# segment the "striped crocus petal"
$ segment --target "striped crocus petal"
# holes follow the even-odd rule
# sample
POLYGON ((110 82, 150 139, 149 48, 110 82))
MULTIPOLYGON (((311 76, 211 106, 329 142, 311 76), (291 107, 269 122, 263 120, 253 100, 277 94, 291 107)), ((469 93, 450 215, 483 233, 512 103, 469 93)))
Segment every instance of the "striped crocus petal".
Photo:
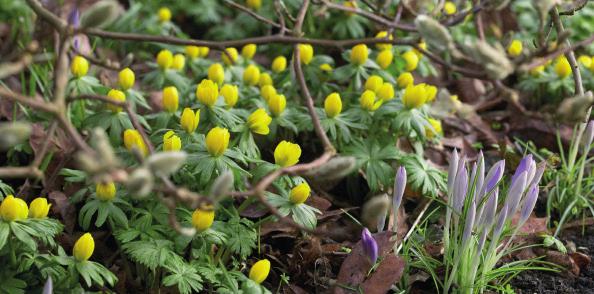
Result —
POLYGON ((514 215, 516 211, 522 196, 526 187, 527 171, 523 171, 518 177, 516 181, 512 183, 512 184, 508 191, 506 199, 506 206, 508 210, 507 213, 510 217, 514 215))
POLYGON ((500 212, 497 222, 494 228, 492 238, 493 236, 493 241, 495 241, 496 242, 500 235, 503 230, 505 223, 507 219, 507 213, 508 209, 504 205, 504 207, 500 212))
POLYGON ((397 171, 394 187, 393 204, 393 209, 396 210, 399 208, 403 197, 406 186, 407 180, 407 175, 406 170, 404 166, 400 166, 397 171))
POLYGON ((375 264, 378 258, 379 250, 378 245, 376 241, 367 228, 364 228, 362 232, 362 244, 365 255, 369 258, 371 264, 375 264))
POLYGON ((511 182, 513 186, 514 181, 515 182, 522 172, 527 171, 528 171, 530 167, 530 163, 532 162, 532 155, 530 154, 522 158, 512 178, 511 182))
POLYGON ((480 216, 480 220, 478 225, 477 226, 485 228, 490 228, 494 222, 495 221, 495 217, 498 201, 498 188, 495 188, 495 189, 491 194, 484 207, 484 209, 482 215, 480 216))
POLYGON ((534 185, 538 185, 544 173, 546 166, 546 161, 542 161, 536 166, 536 170, 531 182, 530 181, 530 186, 534 185))
POLYGON ((452 205, 454 210, 457 214, 461 214, 464 201, 466 197, 468 186, 468 176, 467 171, 464 165, 462 165, 458 172, 454 189, 453 197, 453 201, 452 205))
POLYGON ((465 221, 465 227, 463 232, 462 241, 463 244, 467 242, 469 239, 471 235, 474 224, 476 211, 476 204, 473 202, 467 212, 466 218, 465 221))
POLYGON ((482 188, 485 178, 485 166, 484 157, 482 151, 480 151, 477 161, 476 183, 475 190, 474 194, 475 193, 474 197, 479 201, 482 201, 482 196, 483 198, 485 194, 482 193, 482 188))
POLYGON ((494 164, 487 174, 486 178, 485 179, 486 183, 482 189, 481 193, 489 193, 498 183, 501 179, 503 175, 503 172, 505 168, 505 160, 501 160, 494 164))
POLYGON ((521 211, 520 220, 519 224, 523 224, 529 217, 532 211, 533 210, 537 200, 538 199, 539 189, 538 185, 532 185, 530 188, 523 206, 521 211))
POLYGON ((458 168, 459 155, 458 154, 457 149, 454 149, 450 157, 450 162, 448 170, 448 180, 447 184, 448 188, 448 194, 452 196, 455 181, 456 175, 458 168))

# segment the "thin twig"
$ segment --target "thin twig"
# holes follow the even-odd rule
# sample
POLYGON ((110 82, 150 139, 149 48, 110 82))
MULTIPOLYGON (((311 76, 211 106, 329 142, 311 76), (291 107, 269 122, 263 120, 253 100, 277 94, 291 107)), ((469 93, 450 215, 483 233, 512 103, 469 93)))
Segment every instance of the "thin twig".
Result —
POLYGON ((282 29, 283 25, 277 23, 272 20, 267 18, 240 4, 230 0, 224 0, 224 2, 230 6, 242 11, 246 13, 255 19, 259 21, 277 28, 282 29))
MULTIPOLYGON (((575 87, 575 95, 584 95, 584 92, 581 75, 578 64, 575 57, 573 50, 570 50, 565 53, 572 70, 575 87)), ((554 24, 557 31, 557 35, 560 36, 564 34, 565 30, 562 23, 560 19, 558 8, 555 6, 551 12, 551 16, 554 24)), ((568 38, 565 41, 567 47, 571 48, 571 44, 568 38)))

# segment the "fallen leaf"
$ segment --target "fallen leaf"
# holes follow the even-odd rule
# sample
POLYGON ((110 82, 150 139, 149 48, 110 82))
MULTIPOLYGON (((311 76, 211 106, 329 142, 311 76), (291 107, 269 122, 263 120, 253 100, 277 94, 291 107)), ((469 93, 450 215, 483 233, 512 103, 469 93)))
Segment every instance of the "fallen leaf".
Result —
POLYGON ((76 208, 70 204, 65 194, 59 191, 53 191, 48 194, 49 199, 52 204, 51 209, 57 212, 61 217, 66 230, 70 235, 73 231, 76 223, 76 208))
POLYGON ((362 284, 363 293, 370 294, 382 294, 387 293, 393 284, 400 280, 404 271, 405 261, 402 257, 390 254, 383 259, 373 274, 362 284))

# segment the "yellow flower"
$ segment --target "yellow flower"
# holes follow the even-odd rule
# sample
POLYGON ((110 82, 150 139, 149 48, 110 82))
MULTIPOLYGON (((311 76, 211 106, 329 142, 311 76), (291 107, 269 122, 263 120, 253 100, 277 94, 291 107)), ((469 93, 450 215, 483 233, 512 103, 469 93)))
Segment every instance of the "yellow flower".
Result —
MULTIPOLYGON (((349 1, 345 1, 343 4, 343 6, 351 8, 355 8, 355 10, 358 6, 356 1, 355 0, 351 0, 349 1)), ((344 13, 349 17, 355 15, 356 13, 348 11, 344 13)))
POLYGON ((258 284, 262 283, 267 277, 270 271, 271 265, 270 261, 267 259, 262 259, 255 263, 251 268, 249 273, 249 277, 250 279, 258 284))
POLYGON ((170 130, 170 131, 166 132, 163 137, 163 151, 177 151, 181 150, 181 145, 182 145, 180 137, 176 136, 174 131, 170 130))
POLYGON ((257 50, 257 48, 256 44, 248 44, 244 46, 241 51, 241 55, 246 59, 252 59, 255 54, 257 50))
POLYGON ((523 49, 523 45, 521 41, 519 40, 512 40, 507 49, 507 53, 511 56, 513 57, 517 57, 521 55, 523 49))
POLYGON ((0 205, 0 217, 4 220, 10 222, 10 221, 26 219, 28 214, 28 208, 26 202, 19 198, 16 198, 12 195, 7 195, 4 199, 0 205))
POLYGON ((260 93, 264 100, 268 103, 268 102, 272 96, 273 97, 277 95, 277 92, 273 85, 266 85, 262 87, 261 86, 260 93))
POLYGON ((584 55, 582 55, 578 57, 578 62, 582 64, 586 68, 590 68, 590 67, 592 64, 592 58, 590 56, 584 55))
POLYGON ((244 70, 243 77, 243 82, 246 84, 254 86, 258 83, 260 76, 260 71, 258 67, 254 65, 250 65, 244 70))
POLYGON ((172 67, 174 69, 180 71, 182 71, 185 65, 185 56, 181 54, 175 54, 173 58, 172 67))
POLYGON ((71 73, 77 78, 79 78, 85 76, 88 72, 89 67, 89 63, 84 57, 76 55, 72 60, 71 63, 71 73))
POLYGON ((213 128, 207 133, 205 141, 207 150, 212 156, 217 157, 223 155, 227 148, 229 143, 230 135, 227 129, 218 127, 213 128))
POLYGON ((172 66, 173 60, 173 55, 171 51, 164 49, 159 52, 157 56, 157 63, 159 67, 163 70, 168 69, 172 66))
POLYGON ((285 96, 281 94, 277 94, 270 97, 268 101, 268 105, 271 112, 272 112, 273 116, 277 117, 281 115, 285 109, 286 105, 286 100, 285 96))
POLYGON ((124 91, 125 91, 133 87, 135 82, 135 75, 133 71, 129 68, 126 68, 119 72, 119 82, 120 88, 124 91))
POLYGON ((456 13, 457 12, 457 8, 455 4, 454 3, 450 1, 446 1, 443 8, 446 15, 452 15, 456 13))
MULTIPOLYGON (((379 39, 383 39, 388 38, 389 40, 393 40, 393 36, 391 34, 389 35, 387 31, 381 31, 377 33, 375 37, 379 39)), ((376 43, 376 48, 383 51, 384 50, 391 50, 392 46, 392 44, 388 43, 378 43, 377 45, 376 43)))
POLYGON ((383 83, 383 79, 379 76, 375 75, 371 75, 366 81, 364 86, 366 90, 372 90, 370 91, 376 92, 381 87, 383 83))
POLYGON ((539 76, 545 69, 545 65, 541 65, 530 69, 530 74, 534 76, 539 76))
POLYGON ((163 89, 162 94, 162 102, 164 109, 171 113, 173 113, 177 111, 179 103, 179 97, 177 88, 173 86, 168 86, 163 89))
POLYGON ((254 10, 259 10, 262 4, 262 0, 247 0, 246 3, 246 5, 250 8, 254 10))
POLYGON ((271 67, 272 71, 276 73, 278 73, 282 72, 286 69, 287 63, 287 59, 283 56, 277 56, 273 61, 271 67))
POLYGON ((200 53, 200 49, 198 46, 194 46, 190 45, 185 47, 185 51, 186 55, 192 59, 199 57, 200 53))
POLYGON ((239 95, 237 86, 229 84, 226 84, 221 88, 220 93, 223 97, 225 102, 229 108, 234 107, 238 100, 238 95, 239 95))
POLYGON ((224 51, 221 55, 221 57, 223 61, 226 65, 233 65, 237 60, 239 54, 238 53, 237 49, 232 47, 230 47, 225 49, 225 51, 229 54, 225 54, 224 51), (232 58, 230 59, 229 60, 229 55, 232 58))
POLYGON ((421 107, 426 101, 427 95, 425 84, 419 84, 417 85, 411 85, 406 88, 402 97, 402 101, 405 107, 409 109, 421 107))
POLYGON ((402 56, 403 58, 406 62, 406 68, 405 66, 406 71, 412 71, 416 69, 418 65, 419 59, 419 57, 412 51, 406 51, 402 56))
POLYGON ((75 243, 73 249, 73 255, 77 261, 87 261, 92 255, 94 251, 95 245, 94 239, 90 233, 84 233, 75 243))
POLYGON ((213 63, 208 69, 208 79, 213 81, 220 85, 224 82, 225 74, 223 66, 219 63, 213 63))
POLYGON ((192 224, 194 227, 198 232, 202 232, 206 230, 211 227, 214 220, 215 215, 215 211, 213 210, 205 210, 197 209, 193 212, 192 217, 192 224))
POLYGON ((258 85, 261 87, 265 86, 266 85, 273 85, 273 81, 271 75, 267 73, 262 73, 260 76, 258 85))
POLYGON ((409 72, 404 72, 400 74, 397 79, 397 84, 399 88, 405 88, 409 86, 414 84, 414 79, 413 75, 409 72))
MULTIPOLYGON (((107 96, 113 100, 120 102, 125 102, 126 100, 126 94, 123 92, 115 89, 111 89, 108 93, 107 96)), ((106 107, 106 108, 115 113, 118 113, 122 111, 122 107, 108 103, 107 102, 106 107)))
POLYGON ((342 110, 342 101, 340 96, 338 93, 334 92, 334 93, 329 94, 326 98, 324 102, 324 107, 327 117, 332 118, 333 118, 340 114, 342 110))
POLYGON ((209 47, 201 46, 199 46, 199 48, 200 52, 199 57, 204 58, 208 56, 209 52, 209 47))
POLYGON ((566 57, 562 55, 563 56, 558 57, 555 66, 555 71, 558 76, 562 78, 565 78, 571 74, 571 67, 566 57))
POLYGON ((146 156, 148 153, 148 149, 143 140, 142 137, 138 131, 133 129, 128 129, 124 131, 124 144, 127 150, 131 151, 135 148, 139 150, 142 155, 146 156))
POLYGON ((314 52, 314 51, 313 47, 309 44, 300 44, 299 47, 299 54, 301 62, 301 63, 306 64, 306 65, 310 63, 313 58, 314 52))
POLYGON ((97 183, 95 189, 95 193, 97 198, 104 201, 111 201, 116 195, 116 188, 114 182, 109 181, 111 182, 105 183, 97 183))
POLYGON ((319 68, 321 70, 328 73, 332 72, 333 69, 331 65, 327 63, 324 63, 320 65, 319 68))
POLYGON ((382 100, 385 101, 387 101, 393 99, 395 94, 394 91, 393 85, 390 83, 383 83, 381 87, 378 89, 377 93, 377 97, 382 100))
POLYGON ((29 206, 29 211, 28 216, 31 218, 44 218, 48 215, 51 204, 48 204, 47 200, 46 198, 38 197, 31 202, 29 206))
POLYGON ((196 89, 196 96, 199 101, 203 104, 209 107, 213 107, 216 103, 219 95, 218 85, 212 81, 207 79, 203 79, 196 89))
MULTIPOLYGON (((421 41, 418 45, 419 48, 426 51, 427 49, 427 44, 423 41, 421 41)), ((422 53, 418 50, 415 48, 413 48, 412 51, 416 54, 419 59, 419 61, 422 57, 422 53)))
POLYGON ((376 59, 376 61, 381 68, 384 69, 388 68, 391 64, 393 60, 393 54, 391 50, 382 50, 378 55, 376 59))
POLYGON ((429 118, 428 121, 430 124, 432 128, 432 129, 428 127, 425 127, 425 134, 427 138, 431 139, 435 137, 437 135, 441 135, 442 133, 442 126, 440 121, 432 118, 429 118))
POLYGON ((359 44, 355 46, 354 46, 351 51, 350 58, 351 63, 353 63, 357 65, 362 65, 367 61, 369 52, 368 47, 364 44, 359 44))
POLYGON ((365 90, 362 94, 360 98, 360 104, 362 108, 368 111, 374 111, 380 107, 383 102, 380 98, 376 100, 376 93, 370 90, 365 90))
POLYGON ((432 102, 435 98, 437 94, 437 87, 436 87, 432 85, 423 84, 420 85, 424 85, 425 89, 426 99, 425 97, 426 102, 432 102))
POLYGON ((163 7, 159 9, 158 13, 159 21, 161 22, 165 22, 170 21, 172 14, 170 10, 166 7, 163 7))
POLYGON ((279 143, 275 149, 274 153, 275 163, 283 167, 287 167, 292 166, 298 163, 301 155, 301 149, 299 145, 284 140, 279 143))
POLYGON ((264 108, 259 108, 250 115, 247 120, 247 124, 251 131, 257 134, 265 135, 269 134, 269 126, 272 120, 272 119, 267 113, 264 108))
POLYGON ((290 192, 290 201, 294 204, 301 204, 305 202, 310 195, 311 191, 310 186, 306 183, 304 182, 294 187, 290 192))
POLYGON ((180 120, 181 127, 189 134, 193 133, 196 129, 199 123, 200 117, 200 110, 198 110, 194 113, 191 108, 184 108, 180 120))

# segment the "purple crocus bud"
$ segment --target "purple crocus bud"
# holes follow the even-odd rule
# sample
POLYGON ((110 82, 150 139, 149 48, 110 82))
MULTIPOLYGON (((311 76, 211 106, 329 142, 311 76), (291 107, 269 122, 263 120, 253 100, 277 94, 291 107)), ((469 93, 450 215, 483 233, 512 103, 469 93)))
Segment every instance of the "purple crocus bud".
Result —
POLYGON ((484 207, 484 209, 480 219, 478 226, 483 226, 486 228, 490 228, 493 223, 495 219, 495 217, 498 201, 498 188, 495 188, 495 189, 491 194, 488 199, 484 207))
POLYGON ((489 171, 485 179, 486 183, 482 189, 481 193, 487 194, 488 193, 496 186, 501 179, 502 178, 505 167, 505 160, 501 160, 496 163, 493 166, 489 171))
POLYGON ((378 244, 370 232, 367 228, 364 228, 362 232, 362 244, 365 255, 368 257, 372 265, 377 261, 379 252, 378 244))
POLYGON ((531 183, 535 175, 536 171, 536 162, 533 160, 532 159, 529 163, 529 167, 527 175, 527 184, 531 183))
MULTIPOLYGON (((76 29, 80 26, 80 10, 75 6, 69 14, 68 19, 68 23, 73 27, 76 29)), ((80 48, 80 44, 79 37, 74 35, 73 40, 73 47, 77 52, 80 48)))
POLYGON ((476 211, 476 205, 473 201, 469 209, 468 209, 465 221, 465 226, 462 237, 462 243, 465 244, 469 239, 471 235, 474 224, 476 211))
POLYGON ((507 207, 504 206, 502 210, 500 212, 497 222, 493 231, 493 236, 495 243, 503 230, 505 223, 507 219, 507 207))
POLYGON ((448 189, 448 193, 452 195, 453 191, 456 175, 458 169, 458 165, 459 157, 457 151, 457 149, 454 149, 450 157, 450 162, 448 170, 448 180, 447 185, 448 189))
POLYGON ((546 166, 546 161, 542 161, 536 166, 536 170, 533 178, 530 184, 530 186, 534 185, 538 185, 544 173, 546 166))
MULTIPOLYGON (((474 185, 475 189, 477 188, 475 184, 475 179, 477 172, 477 164, 475 161, 472 166, 471 172, 470 175, 470 180, 471 188, 470 186, 471 190, 474 185)), ((474 197, 476 196, 476 191, 474 191, 472 197, 472 201, 475 202, 478 200, 474 197)))
POLYGON ((586 152, 588 152, 594 140, 594 120, 590 120, 590 121, 587 126, 584 136, 584 139, 586 152))
POLYGON ((406 187, 407 179, 407 175, 406 170, 404 166, 400 166, 397 171, 394 186, 393 202, 392 205, 394 220, 393 231, 397 233, 397 223, 398 211, 401 204, 404 193, 406 187))
POLYGON ((478 201, 482 201, 482 198, 484 195, 481 190, 485 179, 485 167, 484 158, 482 150, 481 150, 478 157, 477 162, 476 184, 475 189, 475 197, 478 201))
POLYGON ((43 289, 42 294, 53 294, 53 282, 51 276, 48 276, 48 279, 47 279, 43 289))
POLYGON ((532 161, 532 156, 533 155, 529 154, 528 155, 522 158, 513 176, 512 177, 511 183, 513 184, 522 172, 527 171, 529 170, 531 161, 532 161))
POLYGON ((520 220, 519 224, 523 224, 529 217, 532 211, 533 210, 537 200, 538 199, 539 189, 538 185, 532 185, 530 188, 523 206, 521 212, 520 220))
POLYGON ((452 205, 454 210, 457 214, 461 214, 463 205, 464 205, 464 201, 466 197, 468 186, 468 176, 467 171, 464 165, 462 165, 457 174, 455 186, 453 196, 452 194, 453 200, 452 205))
POLYGON ((511 186, 508 191, 506 198, 505 206, 507 207, 507 215, 511 217, 514 215, 520 202, 521 198, 524 193, 526 186, 527 174, 526 170, 520 174, 515 182, 512 182, 511 186))

